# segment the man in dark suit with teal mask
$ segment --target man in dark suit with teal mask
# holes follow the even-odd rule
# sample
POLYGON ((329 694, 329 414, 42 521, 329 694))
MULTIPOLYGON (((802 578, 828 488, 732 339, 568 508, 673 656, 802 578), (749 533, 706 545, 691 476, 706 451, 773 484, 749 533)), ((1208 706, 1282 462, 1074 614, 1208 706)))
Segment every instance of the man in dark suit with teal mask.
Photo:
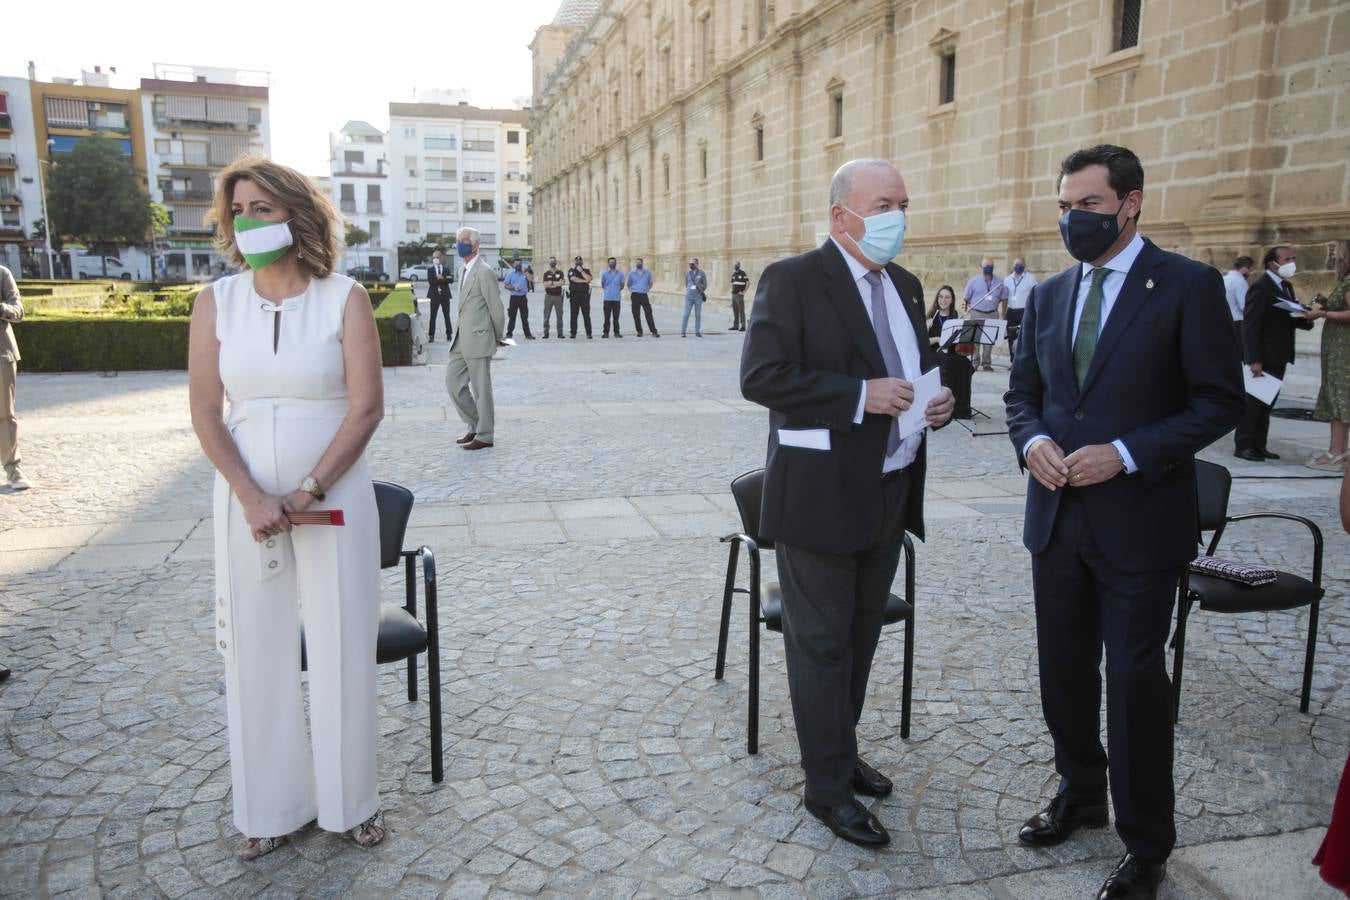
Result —
POLYGON ((1219 273, 1211 267, 1162 250, 1138 234, 1144 177, 1139 159, 1126 148, 1103 145, 1075 152, 1063 160, 1059 182, 1060 229, 1068 251, 1079 262, 1034 288, 1026 307, 1006 400, 1011 438, 1023 468, 1030 469, 1023 540, 1031 554, 1043 712, 1054 744, 1060 788, 1046 809, 1027 821, 1018 837, 1031 847, 1059 844, 1079 828, 1108 824, 1107 777, 1119 835, 1128 851, 1099 891, 1101 900, 1155 898, 1175 839, 1172 771, 1173 712, 1164 654, 1178 578, 1196 552, 1196 482, 1193 455, 1234 427, 1244 410, 1240 356, 1219 273), (1102 647, 1105 653, 1109 758, 1099 739, 1102 647))

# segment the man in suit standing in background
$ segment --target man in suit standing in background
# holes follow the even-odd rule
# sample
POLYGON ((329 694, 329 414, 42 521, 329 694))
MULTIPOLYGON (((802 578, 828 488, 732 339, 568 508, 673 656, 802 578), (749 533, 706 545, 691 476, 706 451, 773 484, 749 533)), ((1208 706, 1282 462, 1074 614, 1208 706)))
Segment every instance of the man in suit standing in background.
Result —
POLYGON ((452 294, 450 285, 453 281, 453 271, 443 263, 442 253, 439 249, 434 251, 432 265, 427 269, 428 289, 428 297, 430 309, 429 334, 429 342, 434 342, 436 326, 437 311, 442 312, 447 341, 453 338, 451 326, 450 305, 452 294))
MULTIPOLYGON (((22 491, 30 488, 31 484, 21 471, 17 419, 15 413, 17 370, 20 357, 19 348, 10 323, 23 320, 24 308, 16 282, 9 268, 0 265, 0 468, 0 476, 0 491, 22 491)), ((8 674, 5 669, 0 680, 8 674)))
MULTIPOLYGON (((805 777, 804 807, 842 839, 871 848, 889 843, 888 831, 854 794, 878 797, 892 792, 892 781, 859 758, 856 737, 872 661, 907 530, 922 538, 926 433, 900 435, 897 417, 915 401, 914 380, 938 364, 926 337, 921 283, 892 261, 902 248, 908 197, 902 176, 884 160, 854 160, 839 168, 830 185, 830 238, 818 249, 769 265, 760 278, 742 356, 741 381, 743 396, 770 409, 769 434, 760 533, 774 542, 782 593, 783 633, 791 699, 805 777)), ((955 400, 944 387, 925 409, 928 425, 941 426, 949 420, 955 400)))
POLYGON ((458 230, 456 251, 465 262, 461 277, 461 293, 458 315, 458 326, 451 344, 446 376, 446 388, 458 413, 470 430, 457 441, 466 451, 494 447, 494 410, 490 365, 504 331, 505 321, 497 278, 491 267, 479 256, 480 236, 476 230, 468 227, 458 230))
POLYGON ((1060 231, 1070 255, 1080 262, 1034 288, 1026 308, 1006 399, 1010 435, 1021 465, 1029 471, 1023 542, 1031 553, 1042 704, 1061 784, 1046 809, 1028 820, 1018 835, 1023 843, 1041 848, 1063 842, 1079 827, 1106 826, 1108 777, 1117 830, 1127 851, 1101 888, 1100 900, 1155 898, 1175 841, 1172 697, 1164 657, 1177 581, 1196 551, 1196 486, 1194 455, 1233 427, 1243 409, 1240 361, 1220 276, 1212 267, 1160 249, 1137 233, 1145 175, 1136 155, 1124 147, 1101 145, 1070 154, 1062 163, 1059 183, 1060 231), (1101 659, 1106 651, 1108 754, 1100 743, 1101 659))
MULTIPOLYGON (((1276 246, 1267 251, 1263 259, 1264 273, 1248 288, 1241 324, 1244 359, 1255 377, 1284 378, 1287 366, 1293 363, 1295 356, 1295 331, 1311 329, 1318 312, 1298 314, 1277 305, 1282 301, 1298 303, 1291 280, 1297 271, 1295 251, 1289 246, 1276 246)), ((1245 413, 1235 432, 1235 457, 1252 462, 1279 459, 1279 455, 1268 450, 1267 445, 1272 404, 1268 405, 1255 397, 1247 394, 1245 413)))

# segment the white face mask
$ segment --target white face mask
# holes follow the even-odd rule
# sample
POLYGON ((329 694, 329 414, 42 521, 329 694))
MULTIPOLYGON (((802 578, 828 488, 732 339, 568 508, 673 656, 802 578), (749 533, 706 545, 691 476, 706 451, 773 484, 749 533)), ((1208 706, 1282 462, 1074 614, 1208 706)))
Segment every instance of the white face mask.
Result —
POLYGON ((1277 274, 1283 279, 1291 279, 1296 274, 1297 270, 1296 262, 1292 261, 1280 266, 1277 270, 1277 274))

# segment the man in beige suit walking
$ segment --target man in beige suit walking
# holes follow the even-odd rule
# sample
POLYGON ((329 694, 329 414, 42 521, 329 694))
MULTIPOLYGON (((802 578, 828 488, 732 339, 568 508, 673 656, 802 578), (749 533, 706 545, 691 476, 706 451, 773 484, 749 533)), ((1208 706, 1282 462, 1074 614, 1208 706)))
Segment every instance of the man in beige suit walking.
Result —
POLYGON ((0 265, 0 463, 3 467, 3 479, 0 483, 0 491, 20 491, 28 489, 30 485, 21 472, 17 436, 17 422, 15 411, 17 364, 20 358, 17 342, 9 323, 23 319, 24 310, 15 280, 9 269, 0 265))
POLYGON ((456 442, 468 451, 494 446, 494 410, 490 371, 491 360, 496 351, 505 327, 505 319, 496 274, 479 256, 480 236, 474 228, 462 228, 457 233, 456 253, 466 262, 462 273, 456 332, 451 344, 446 376, 446 387, 452 401, 470 431, 456 442))

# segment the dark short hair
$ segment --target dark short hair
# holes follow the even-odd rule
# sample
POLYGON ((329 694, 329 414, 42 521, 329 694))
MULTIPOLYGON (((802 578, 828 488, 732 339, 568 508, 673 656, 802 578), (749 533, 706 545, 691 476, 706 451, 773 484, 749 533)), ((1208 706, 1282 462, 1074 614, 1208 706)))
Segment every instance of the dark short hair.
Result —
POLYGON ((1276 245, 1267 250, 1263 258, 1263 267, 1268 268, 1271 263, 1278 261, 1279 251, 1283 249, 1291 249, 1290 245, 1276 245))
POLYGON ((1236 258, 1233 263, 1233 269, 1250 268, 1252 267, 1254 263, 1251 257, 1243 255, 1236 258))
POLYGON ((1093 165, 1102 165, 1108 170, 1108 183, 1119 200, 1132 191, 1142 191, 1144 186, 1144 172, 1139 158, 1127 148, 1108 144, 1102 144, 1078 150, 1068 155, 1062 162, 1057 185, 1065 175, 1075 173, 1093 165))
POLYGON ((611 256, 607 258, 607 262, 617 262, 616 258, 611 256))

